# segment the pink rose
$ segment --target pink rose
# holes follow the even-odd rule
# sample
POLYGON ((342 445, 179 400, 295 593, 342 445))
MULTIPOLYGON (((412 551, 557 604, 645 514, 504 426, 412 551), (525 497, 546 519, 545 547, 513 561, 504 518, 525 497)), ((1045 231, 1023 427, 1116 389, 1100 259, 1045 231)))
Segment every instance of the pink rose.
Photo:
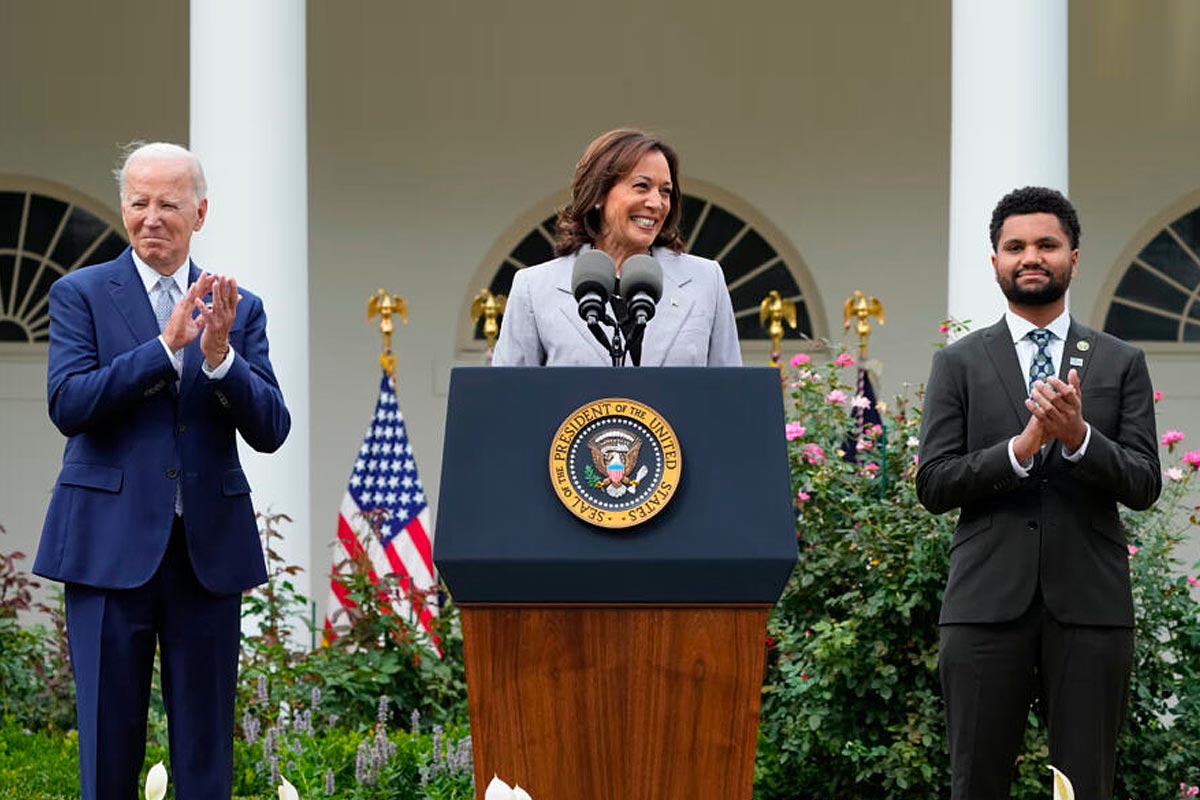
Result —
POLYGON ((880 468, 878 464, 872 462, 865 464, 862 468, 867 475, 872 478, 877 474, 880 468))
POLYGON ((1185 436, 1183 432, 1176 430, 1166 430, 1161 437, 1161 444, 1171 449, 1175 444, 1184 440, 1185 436))
POLYGON ((1193 576, 1187 576, 1186 581, 1191 587, 1195 588, 1200 585, 1200 580, 1193 576))
POLYGON ((788 441, 792 441, 805 435, 806 431, 805 427, 798 422, 788 422, 785 427, 785 436, 788 441))
POLYGON ((797 492, 797 498, 798 502, 802 503, 806 502, 811 499, 810 495, 802 489, 797 492))
POLYGON ((871 404, 870 399, 863 395, 856 395, 851 402, 851 406, 852 408, 865 410, 870 408, 871 404))
POLYGON ((1153 393, 1153 400, 1157 403, 1163 399, 1163 392, 1156 390, 1153 393))
POLYGON ((840 353, 836 358, 834 363, 838 367, 854 366, 856 362, 850 354, 846 353, 840 353))
POLYGON ((825 455, 822 449, 819 445, 810 442, 804 446, 802 453, 804 458, 812 465, 818 465, 824 463, 825 459, 825 455))
POLYGON ((949 331, 949 327, 947 323, 944 322, 938 325, 938 330, 940 334, 947 334, 949 331))
POLYGON ((1164 477, 1173 482, 1178 482, 1184 480, 1184 474, 1182 470, 1176 467, 1173 467, 1163 471, 1164 477))
POLYGON ((1134 545, 1127 545, 1128 554, 1131 557, 1135 555, 1139 552, 1139 548, 1134 545))
POLYGON ((790 363, 792 367, 798 367, 811 362, 811 357, 803 353, 797 353, 791 358, 790 363))
POLYGON ((826 394, 825 401, 832 404, 841 404, 846 403, 847 397, 843 391, 839 389, 835 389, 826 394))
POLYGON ((1196 469, 1200 469, 1200 451, 1186 451, 1181 460, 1181 462, 1196 469))

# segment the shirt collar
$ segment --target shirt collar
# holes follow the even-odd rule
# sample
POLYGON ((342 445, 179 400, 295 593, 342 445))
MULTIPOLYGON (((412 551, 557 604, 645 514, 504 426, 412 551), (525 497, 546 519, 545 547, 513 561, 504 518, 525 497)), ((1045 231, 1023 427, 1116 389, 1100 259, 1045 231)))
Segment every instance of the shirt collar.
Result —
MULTIPOLYGON (((131 255, 140 278, 148 295, 154 289, 160 278, 164 276, 148 265, 131 249, 131 255)), ((169 276, 173 278, 179 291, 180 296, 186 294, 188 287, 190 256, 169 276)))
MULTIPOLYGON (((1018 342, 1026 337, 1029 332, 1038 329, 1036 325, 1021 317, 1010 310, 1006 310, 1005 317, 1013 343, 1018 342)), ((1062 313, 1044 328, 1050 331, 1055 338, 1065 341, 1069 332, 1070 322, 1070 314, 1065 308, 1062 313)))

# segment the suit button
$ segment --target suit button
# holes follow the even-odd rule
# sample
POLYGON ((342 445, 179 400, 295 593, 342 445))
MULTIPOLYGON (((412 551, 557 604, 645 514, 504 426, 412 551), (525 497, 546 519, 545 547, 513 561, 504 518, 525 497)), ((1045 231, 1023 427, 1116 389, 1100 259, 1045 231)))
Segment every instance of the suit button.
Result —
POLYGON ((1037 521, 1032 520, 1027 522, 1027 529, 1031 531, 1037 531, 1039 526, 1037 521))
POLYGON ((169 479, 173 479, 177 478, 178 474, 177 470, 173 468, 166 470, 166 475, 169 479))
POLYGON ((186 425, 181 423, 177 425, 177 433, 183 434, 186 430, 186 425))

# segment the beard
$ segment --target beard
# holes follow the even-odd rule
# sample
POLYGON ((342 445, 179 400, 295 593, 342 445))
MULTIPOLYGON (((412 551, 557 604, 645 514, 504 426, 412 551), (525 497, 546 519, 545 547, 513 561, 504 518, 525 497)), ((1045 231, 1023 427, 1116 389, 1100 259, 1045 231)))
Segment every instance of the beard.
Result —
POLYGON ((999 279, 999 284, 1003 294, 1009 302, 1017 305, 1040 306, 1048 305, 1056 302, 1064 296, 1069 287, 1070 279, 1069 275, 1057 276, 1049 271, 1034 268, 1018 270, 1008 279, 999 279), (1021 288, 1017 282, 1022 272, 1039 271, 1050 279, 1042 285, 1034 288, 1021 288))

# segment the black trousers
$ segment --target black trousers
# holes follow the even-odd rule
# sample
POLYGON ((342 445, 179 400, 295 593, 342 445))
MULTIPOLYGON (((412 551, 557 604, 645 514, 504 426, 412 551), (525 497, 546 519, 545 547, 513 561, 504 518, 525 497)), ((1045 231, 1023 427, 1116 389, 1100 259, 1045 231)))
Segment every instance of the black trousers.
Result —
POLYGON ((1135 636, 1131 628, 1061 624, 1046 611, 1039 595, 1027 612, 1016 620, 1004 623, 942 626, 938 666, 946 707, 952 771, 952 800, 1008 800, 1032 700, 1037 700, 1049 733, 1050 763, 1068 775, 1078 800, 1110 800, 1113 794, 1117 741, 1127 708, 1135 636))
POLYGON ((240 640, 240 595, 218 595, 208 592, 198 581, 190 564, 182 522, 177 518, 165 556, 154 576, 144 585, 130 589, 104 589, 68 583, 65 592, 69 645, 76 686, 82 800, 135 800, 141 796, 139 780, 145 756, 147 715, 155 650, 160 649, 163 697, 168 717, 172 783, 177 800, 227 800, 231 797, 234 696, 240 640))

